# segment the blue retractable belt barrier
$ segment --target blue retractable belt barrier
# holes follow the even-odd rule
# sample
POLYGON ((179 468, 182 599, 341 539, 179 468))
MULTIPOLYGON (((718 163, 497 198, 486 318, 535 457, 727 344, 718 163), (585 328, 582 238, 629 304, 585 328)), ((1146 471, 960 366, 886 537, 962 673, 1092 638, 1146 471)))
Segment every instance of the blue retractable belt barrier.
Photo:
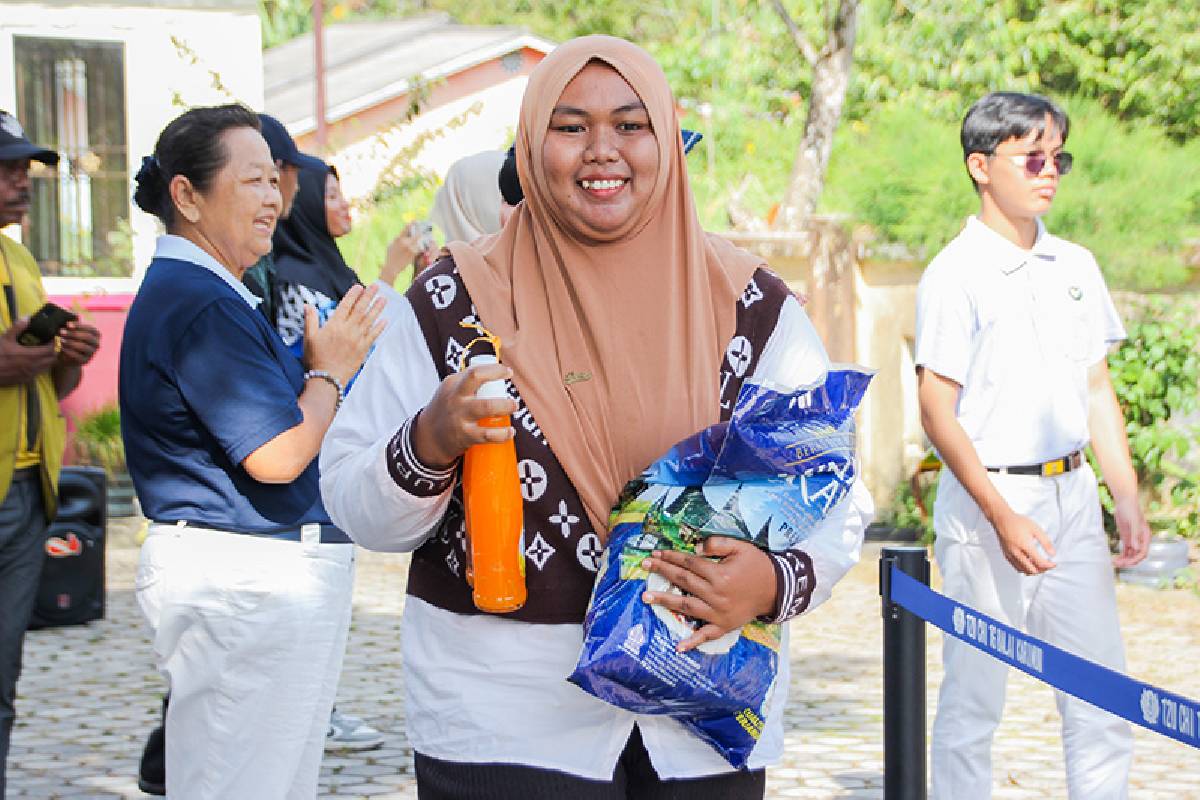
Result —
POLYGON ((892 601, 951 635, 1055 688, 1072 695, 1131 722, 1200 749, 1200 703, 1152 686, 1062 650, 1035 637, 1029 636, 934 591, 892 565, 890 576, 890 595, 892 601))

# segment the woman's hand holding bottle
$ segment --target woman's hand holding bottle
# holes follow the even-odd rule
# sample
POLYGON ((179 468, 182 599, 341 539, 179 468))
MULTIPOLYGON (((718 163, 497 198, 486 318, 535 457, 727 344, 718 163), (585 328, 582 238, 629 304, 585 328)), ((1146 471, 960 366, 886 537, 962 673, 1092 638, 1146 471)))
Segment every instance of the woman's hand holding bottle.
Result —
POLYGON ((481 364, 448 376, 443 380, 431 401, 420 413, 414 425, 412 436, 416 457, 430 468, 442 469, 455 462, 473 444, 504 442, 513 437, 513 429, 509 426, 499 428, 479 426, 479 420, 489 417, 512 415, 516 410, 516 402, 510 398, 496 399, 477 399, 476 394, 483 384, 495 380, 505 380, 511 377, 511 370, 502 364, 481 364))

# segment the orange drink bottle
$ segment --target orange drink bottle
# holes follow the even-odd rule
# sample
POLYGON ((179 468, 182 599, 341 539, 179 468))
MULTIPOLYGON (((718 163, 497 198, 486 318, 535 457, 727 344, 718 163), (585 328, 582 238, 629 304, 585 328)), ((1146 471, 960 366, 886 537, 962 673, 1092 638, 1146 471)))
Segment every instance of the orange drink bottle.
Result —
MULTIPOLYGON (((482 611, 499 613, 515 611, 523 606, 527 598, 524 558, 521 546, 523 511, 514 441, 473 445, 465 452, 462 478, 466 527, 471 553, 474 604, 482 611)), ((476 393, 477 398, 495 399, 508 397, 503 379, 484 383, 476 393)), ((480 426, 502 428, 510 426, 511 421, 507 414, 479 419, 480 426)), ((495 356, 482 355, 471 357, 471 365, 497 363, 495 356)))

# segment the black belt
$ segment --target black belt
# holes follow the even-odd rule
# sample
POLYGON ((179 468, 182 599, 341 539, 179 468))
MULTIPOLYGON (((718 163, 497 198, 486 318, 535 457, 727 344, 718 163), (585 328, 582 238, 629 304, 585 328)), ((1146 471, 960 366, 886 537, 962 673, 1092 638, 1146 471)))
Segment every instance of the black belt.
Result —
MULTIPOLYGON (((257 531, 234 530, 200 522, 185 520, 176 521, 156 521, 155 524, 182 527, 194 527, 234 534, 284 541, 298 542, 302 541, 302 528, 307 526, 265 532, 257 531)), ((335 525, 329 524, 319 524, 319 542, 323 544, 331 544, 352 543, 351 539, 335 525)))
POLYGON ((1028 475, 1046 477, 1057 476, 1081 467, 1084 463, 1084 458, 1081 451, 1074 451, 1066 456, 1039 464, 999 467, 986 467, 987 471, 991 472, 1020 475, 1028 475))

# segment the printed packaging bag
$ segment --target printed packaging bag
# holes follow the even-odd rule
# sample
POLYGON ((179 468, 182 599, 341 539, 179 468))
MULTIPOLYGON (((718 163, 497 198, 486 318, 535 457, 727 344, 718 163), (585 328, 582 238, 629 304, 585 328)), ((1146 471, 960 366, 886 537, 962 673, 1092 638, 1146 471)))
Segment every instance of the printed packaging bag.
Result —
POLYGON ((569 680, 600 699, 637 713, 670 715, 717 750, 733 767, 743 767, 761 734, 780 655, 780 625, 755 622, 686 653, 675 652, 677 644, 705 624, 642 601, 643 591, 680 591, 660 576, 648 573, 641 565, 653 550, 673 549, 692 553, 699 542, 714 534, 742 539, 776 552, 797 546, 846 496, 856 476, 853 414, 873 375, 859 368, 835 368, 820 384, 785 394, 751 382, 743 386, 729 422, 714 425, 678 443, 625 488, 610 519, 610 532, 585 621, 582 654, 569 680))

